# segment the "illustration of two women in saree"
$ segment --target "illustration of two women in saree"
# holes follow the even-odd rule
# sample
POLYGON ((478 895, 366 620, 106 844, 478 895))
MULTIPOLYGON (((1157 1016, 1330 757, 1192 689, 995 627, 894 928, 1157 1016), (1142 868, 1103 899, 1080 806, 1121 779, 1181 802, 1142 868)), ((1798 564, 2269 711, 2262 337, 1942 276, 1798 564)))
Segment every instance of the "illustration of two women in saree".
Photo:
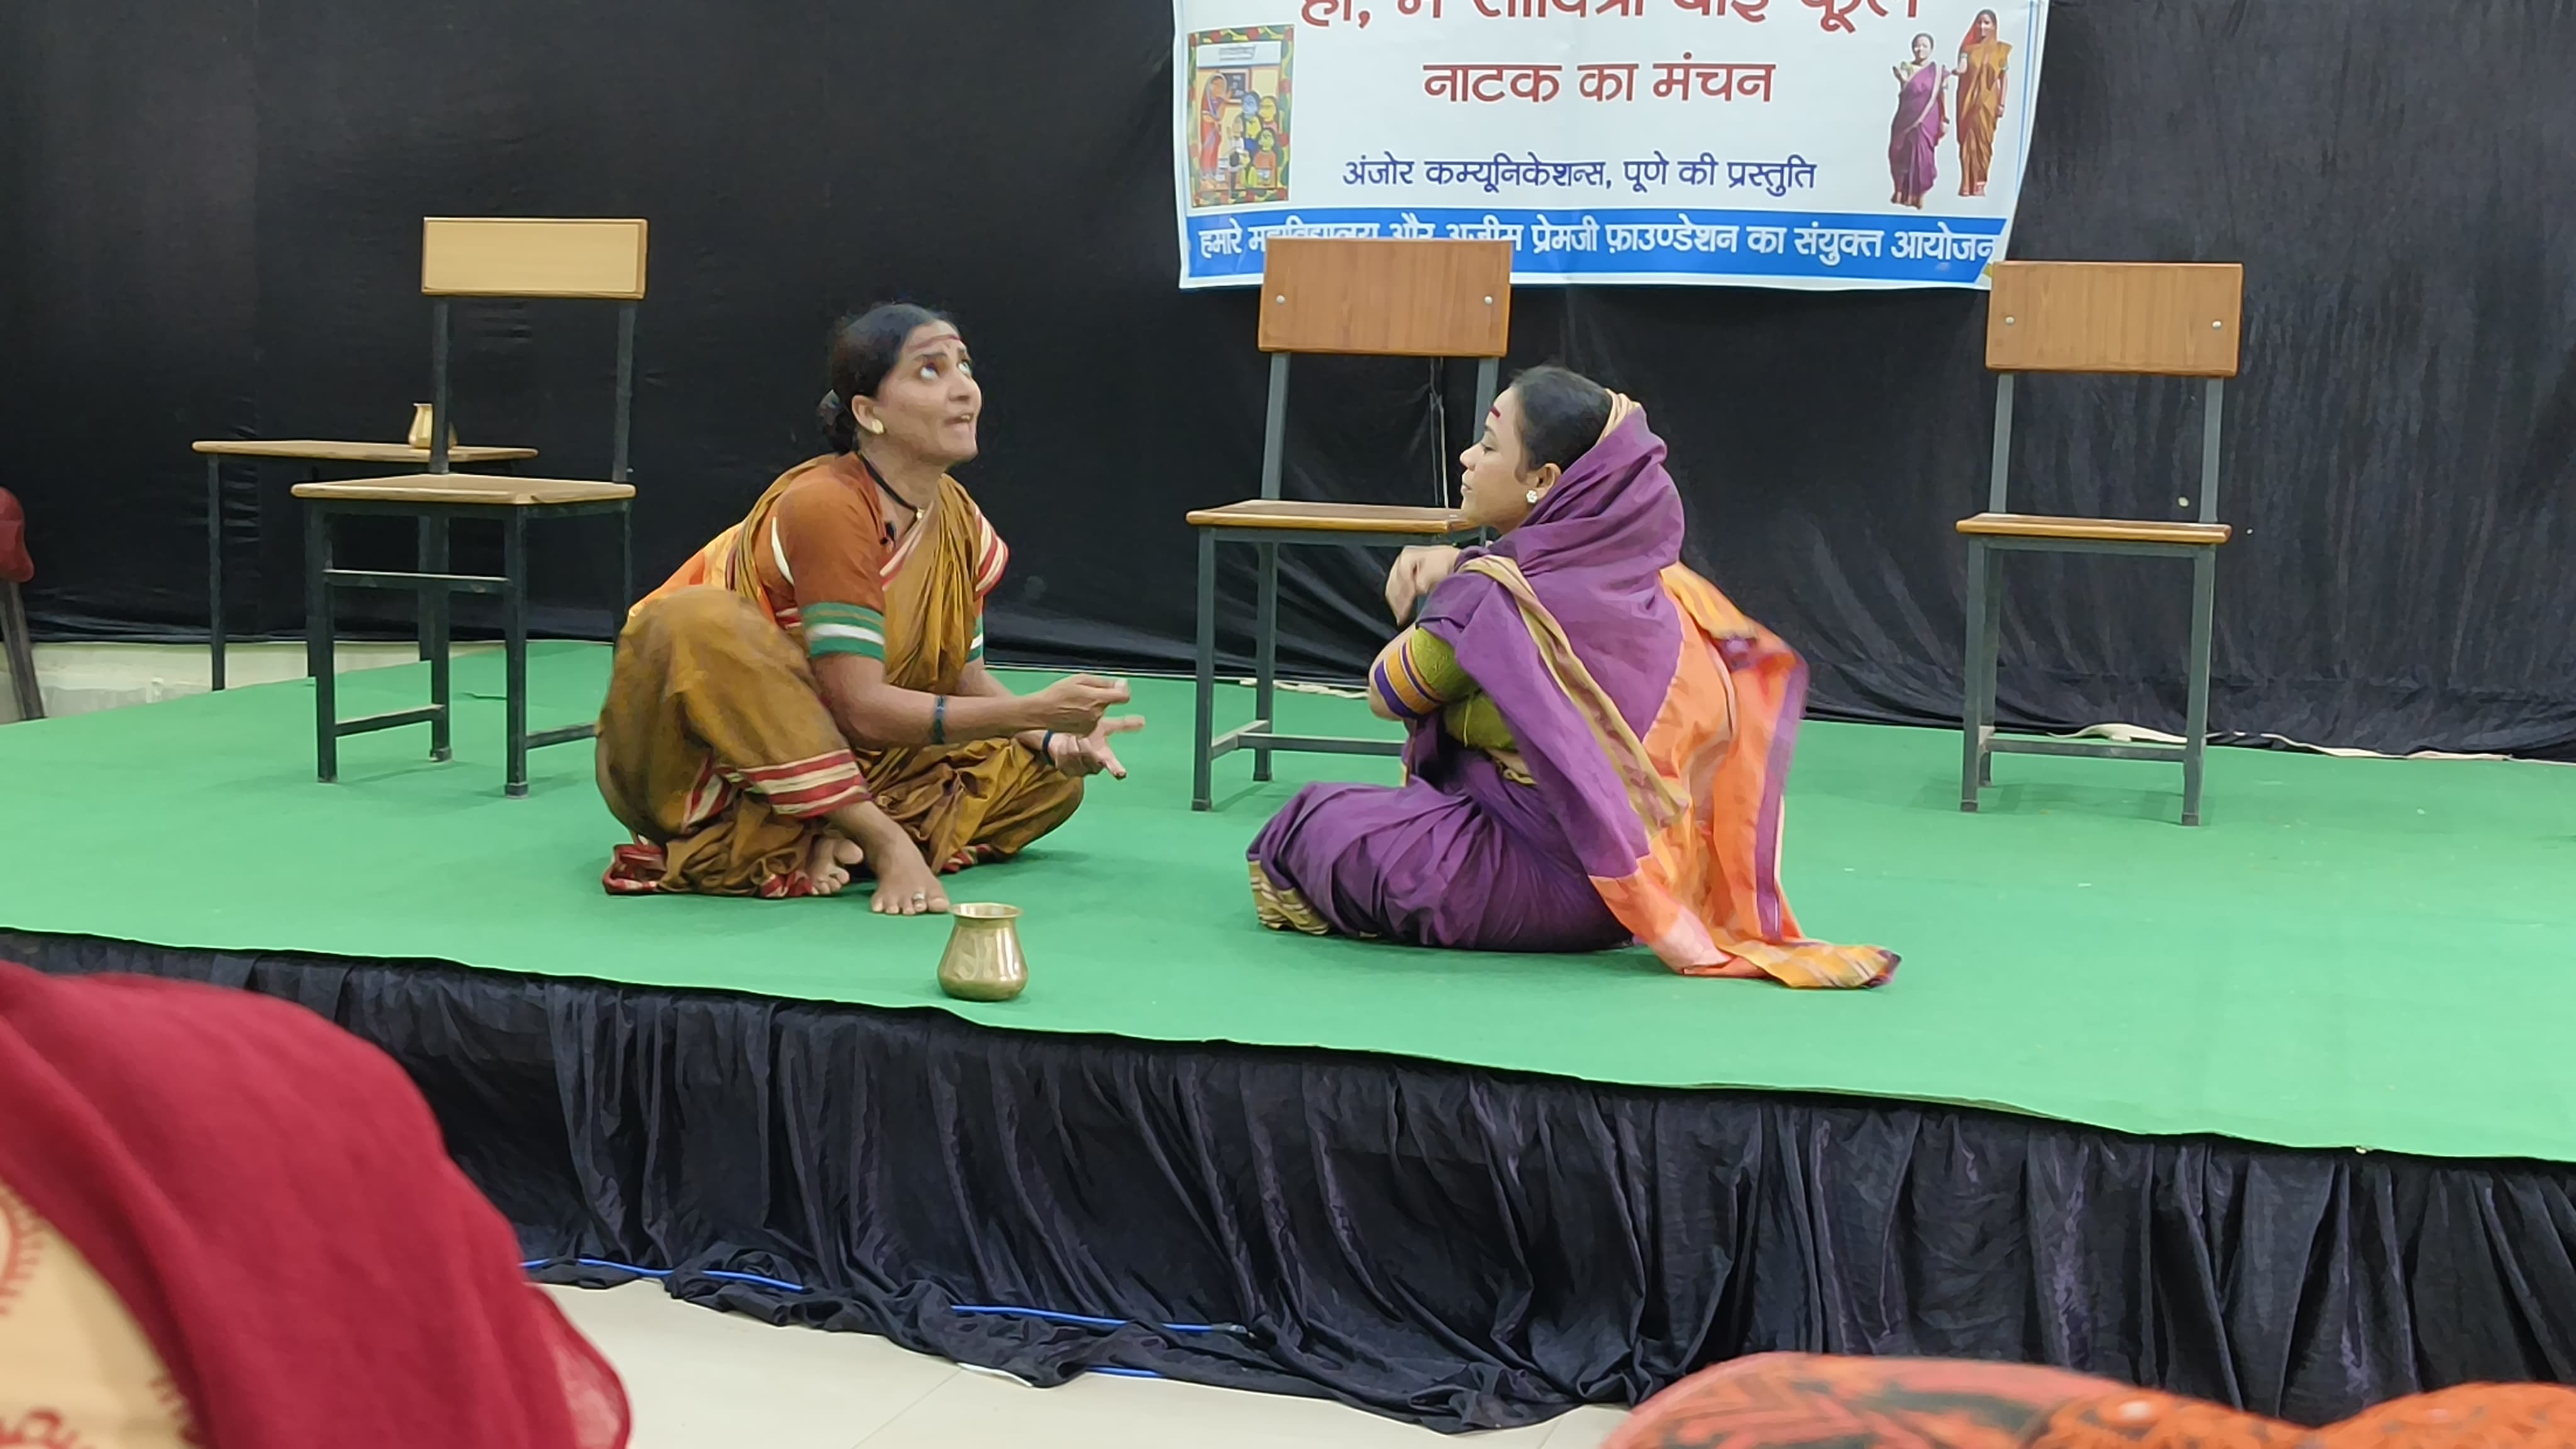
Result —
POLYGON ((1286 201, 1288 195, 1291 26, 1273 26, 1199 32, 1192 34, 1190 92, 1196 133, 1193 139, 1191 205, 1203 207, 1286 201))
POLYGON ((1938 179, 1938 149, 1947 128, 1948 104, 1956 104, 1960 197, 1985 197, 2005 101, 2006 75, 2012 47, 1998 38, 1999 21, 1994 9, 1979 10, 1960 46, 1955 68, 1943 67, 1934 60, 1935 42, 1929 33, 1914 36, 1911 59, 1892 68, 1899 90, 1889 149, 1893 204, 1920 210, 1938 179))

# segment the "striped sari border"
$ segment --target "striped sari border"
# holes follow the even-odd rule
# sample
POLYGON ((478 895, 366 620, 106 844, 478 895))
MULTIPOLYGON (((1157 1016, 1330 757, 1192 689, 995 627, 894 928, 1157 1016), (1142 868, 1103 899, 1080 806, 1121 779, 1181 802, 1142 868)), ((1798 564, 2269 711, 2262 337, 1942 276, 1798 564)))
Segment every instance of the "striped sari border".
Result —
POLYGON ((835 655, 854 655, 883 661, 886 657, 886 625, 882 612, 860 605, 837 603, 816 603, 804 607, 800 614, 801 630, 808 655, 817 658, 835 655))
POLYGON ((873 799, 853 754, 845 748, 803 760, 731 771, 728 776, 744 788, 761 795, 775 812, 791 818, 811 818, 873 799))

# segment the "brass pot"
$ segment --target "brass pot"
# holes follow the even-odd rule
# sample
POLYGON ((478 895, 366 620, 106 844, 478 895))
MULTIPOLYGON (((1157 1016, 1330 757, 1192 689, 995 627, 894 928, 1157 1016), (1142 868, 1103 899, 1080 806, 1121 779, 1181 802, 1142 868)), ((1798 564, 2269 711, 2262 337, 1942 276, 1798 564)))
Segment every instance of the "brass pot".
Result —
POLYGON ((1026 964, 1015 925, 1022 912, 1015 906, 987 903, 962 903, 952 906, 953 929, 939 965, 938 976, 943 991, 954 998, 982 1002, 1008 1001, 1021 994, 1027 983, 1026 964))
MULTIPOLYGON (((414 416, 407 437, 407 446, 418 449, 428 449, 431 445, 433 434, 433 405, 429 403, 416 403, 414 416)), ((449 443, 451 447, 456 446, 456 433, 452 423, 449 430, 449 443)))

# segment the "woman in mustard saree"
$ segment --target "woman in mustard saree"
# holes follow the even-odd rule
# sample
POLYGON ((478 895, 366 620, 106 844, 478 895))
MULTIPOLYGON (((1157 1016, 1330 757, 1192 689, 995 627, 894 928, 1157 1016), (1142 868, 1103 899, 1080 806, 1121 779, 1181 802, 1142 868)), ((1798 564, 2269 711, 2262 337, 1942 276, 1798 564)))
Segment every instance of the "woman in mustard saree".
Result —
POLYGON ((833 451, 791 470, 629 616, 599 728, 598 777, 605 800, 636 842, 617 851, 604 881, 613 893, 685 892, 780 897, 837 892, 862 867, 877 876, 876 910, 900 915, 947 909, 937 875, 1014 855, 1071 816, 1092 773, 1124 774, 1109 739, 1143 721, 1103 715, 1128 696, 1124 685, 1080 675, 1028 696, 1016 696, 984 670, 983 602, 1006 570, 1009 550, 949 469, 976 456, 981 395, 964 342, 952 322, 914 306, 885 306, 844 325, 836 334, 822 414, 833 451))
POLYGON ((1995 142, 2004 112, 2011 46, 1998 38, 1998 17, 1992 9, 1979 11, 1961 44, 1955 76, 1958 148, 1962 173, 1959 195, 1973 197, 1986 196, 1993 159, 1995 142))
POLYGON ((1682 504, 1641 409, 1583 377, 1545 367, 1522 375, 1495 403, 1482 438, 1462 456, 1461 513, 1502 536, 1488 548, 1408 550, 1390 577, 1388 599, 1399 620, 1420 612, 1377 659, 1369 692, 1379 714, 1410 725, 1403 786, 1308 785, 1264 828, 1248 852, 1256 913, 1270 927, 1465 949, 1571 953, 1641 942, 1679 974, 1768 978, 1799 987, 1874 987, 1894 972, 1896 956, 1877 947, 1832 945, 1804 938, 1779 884, 1783 792, 1806 688, 1803 661, 1680 562, 1682 504))

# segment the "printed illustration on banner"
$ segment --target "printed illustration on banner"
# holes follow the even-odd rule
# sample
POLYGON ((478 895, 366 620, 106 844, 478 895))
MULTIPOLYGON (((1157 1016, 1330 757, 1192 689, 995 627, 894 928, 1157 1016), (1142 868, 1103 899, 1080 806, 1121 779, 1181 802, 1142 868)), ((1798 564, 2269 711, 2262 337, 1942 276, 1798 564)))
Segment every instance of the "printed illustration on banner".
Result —
POLYGON ((1189 94, 1194 98, 1197 130, 1191 194, 1193 207, 1208 207, 1286 201, 1290 175, 1293 27, 1281 25, 1196 32, 1189 37, 1189 94))

